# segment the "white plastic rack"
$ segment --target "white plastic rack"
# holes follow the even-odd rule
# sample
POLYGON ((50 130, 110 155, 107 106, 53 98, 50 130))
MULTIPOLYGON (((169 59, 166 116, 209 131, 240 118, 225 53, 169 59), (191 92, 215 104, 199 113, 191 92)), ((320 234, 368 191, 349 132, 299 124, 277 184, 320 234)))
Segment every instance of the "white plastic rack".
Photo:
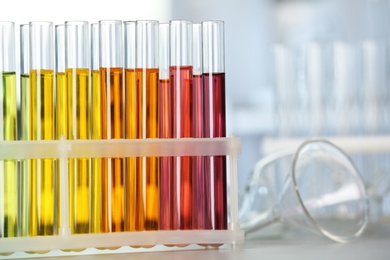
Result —
POLYGON ((0 238, 0 258, 16 256, 31 257, 32 255, 23 252, 49 252, 53 250, 75 251, 82 249, 105 248, 116 248, 126 246, 130 248, 147 247, 159 245, 197 245, 208 246, 226 244, 234 246, 244 243, 244 231, 239 229, 238 220, 237 160, 237 156, 241 153, 240 139, 232 136, 225 138, 212 138, 154 139, 130 140, 121 139, 111 140, 67 140, 43 141, 0 141, 0 160, 9 159, 27 159, 60 158, 60 188, 61 198, 60 205, 61 209, 60 220, 61 225, 58 231, 58 235, 48 236, 0 238), (71 234, 69 226, 68 209, 69 205, 67 183, 67 158, 131 157, 136 156, 144 157, 151 156, 214 156, 216 155, 226 155, 229 163, 228 215, 229 225, 227 230, 190 230, 156 231, 123 232, 92 234, 71 234))

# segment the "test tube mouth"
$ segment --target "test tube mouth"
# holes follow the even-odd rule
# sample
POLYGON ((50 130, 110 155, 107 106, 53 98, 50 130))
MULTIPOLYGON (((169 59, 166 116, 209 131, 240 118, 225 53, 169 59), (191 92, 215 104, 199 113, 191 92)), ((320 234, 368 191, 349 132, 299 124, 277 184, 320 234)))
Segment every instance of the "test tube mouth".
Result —
POLYGON ((10 26, 14 26, 14 22, 10 21, 0 21, 0 26, 5 26, 6 25, 10 26))
POLYGON ((159 26, 159 75, 160 79, 169 79, 169 23, 160 23, 159 26))
POLYGON ((66 68, 89 68, 89 33, 88 35, 89 23, 86 21, 77 20, 73 21, 66 21, 65 23, 66 61, 66 68))
POLYGON ((203 73, 221 73, 225 72, 224 52, 224 21, 218 20, 211 20, 202 22, 203 54, 203 73))
POLYGON ((186 20, 171 20, 170 23, 169 33, 170 43, 170 66, 192 66, 192 36, 193 38, 192 31, 192 25, 193 25, 192 21, 186 20))
POLYGON ((139 20, 136 24, 136 68, 158 68, 158 49, 159 27, 159 22, 156 20, 139 20))
POLYGON ((55 41, 56 47, 56 71, 59 72, 65 72, 65 25, 63 24, 59 24, 55 26, 55 33, 56 37, 55 41))
POLYGON ((29 24, 21 24, 20 27, 20 59, 21 57, 20 64, 20 73, 23 74, 29 74, 29 67, 30 69, 29 60, 29 24))
POLYGON ((31 21, 29 24, 30 53, 30 69, 46 69, 51 70, 54 68, 53 49, 54 42, 53 31, 53 22, 47 21, 31 21))
POLYGON ((14 22, 10 21, 0 21, 0 71, 10 72, 14 72, 15 70, 15 33, 14 22))
POLYGON ((199 23, 195 23, 197 24, 193 24, 193 74, 196 75, 201 75, 203 72, 202 67, 203 69, 202 58, 202 30, 201 26, 203 26, 199 23))
POLYGON ((122 26, 123 22, 120 20, 99 20, 99 38, 100 60, 100 66, 106 68, 123 67, 122 46, 122 26))
POLYGON ((90 26, 91 34, 90 38, 91 54, 91 69, 94 70, 98 70, 99 68, 99 23, 92 23, 90 26))

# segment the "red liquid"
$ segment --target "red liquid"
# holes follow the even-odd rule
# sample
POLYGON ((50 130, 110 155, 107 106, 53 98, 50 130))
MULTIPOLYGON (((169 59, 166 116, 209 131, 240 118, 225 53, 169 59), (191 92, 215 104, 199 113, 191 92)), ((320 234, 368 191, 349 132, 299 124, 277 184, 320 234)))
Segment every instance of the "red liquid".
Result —
MULTIPOLYGON (((173 191, 173 157, 161 157, 160 162, 160 185, 159 183, 160 190, 159 229, 164 230, 169 230, 173 229, 173 200, 174 196, 173 191)), ((160 122, 160 138, 173 138, 173 91, 168 79, 164 80, 159 81, 160 98, 159 102, 160 102, 159 116, 160 122)))
MULTIPOLYGON (((174 92, 173 97, 173 126, 174 124, 173 134, 174 138, 179 138, 192 137, 192 115, 191 111, 192 107, 192 66, 186 66, 178 67, 172 66, 170 69, 170 83, 174 92)), ((174 211, 173 224, 173 229, 192 229, 193 204, 192 197, 192 180, 191 157, 188 156, 174 157, 174 185, 173 189, 174 195, 174 203, 173 207, 174 211), (180 193, 179 204, 176 196, 179 191, 180 193), (179 187, 176 183, 180 183, 179 187)))
MULTIPOLYGON (((205 117, 205 137, 226 137, 226 123, 225 88, 225 73, 203 74, 204 79, 205 117)), ((207 170, 211 169, 213 171, 214 189, 214 229, 227 229, 227 179, 226 156, 214 156, 206 159, 205 162, 205 169, 207 170)))
MULTIPOLYGON (((193 229, 212 229, 211 214, 211 198, 210 193, 211 189, 210 184, 210 171, 205 172, 205 157, 201 156, 195 156, 193 159, 193 210, 194 213, 193 218, 193 229)), ((203 95, 204 97, 203 79, 202 75, 193 75, 193 136, 196 138, 202 138, 205 136, 204 121, 204 102, 203 95)))

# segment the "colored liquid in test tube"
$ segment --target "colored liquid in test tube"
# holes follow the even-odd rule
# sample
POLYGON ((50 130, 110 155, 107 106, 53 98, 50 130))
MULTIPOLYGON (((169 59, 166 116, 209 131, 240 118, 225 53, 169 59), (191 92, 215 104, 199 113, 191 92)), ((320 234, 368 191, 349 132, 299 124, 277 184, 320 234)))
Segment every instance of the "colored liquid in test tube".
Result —
MULTIPOLYGON (((142 117, 138 117, 142 110, 142 93, 137 86, 136 59, 136 21, 124 21, 125 49, 125 92, 126 98, 125 111, 126 117, 125 121, 126 127, 126 132, 125 134, 127 139, 142 139, 142 117)), ((140 231, 145 230, 145 216, 144 193, 145 189, 144 184, 144 158, 140 157, 128 157, 126 160, 126 186, 125 190, 126 194, 126 205, 125 228, 126 231, 140 231)))
MULTIPOLYGON (((224 53, 224 23, 221 21, 205 21, 202 23, 203 47, 203 73, 205 112, 205 137, 213 138, 222 137, 226 137, 226 121, 225 88, 224 53)), ((227 229, 227 173, 226 156, 213 156, 211 157, 206 157, 206 168, 211 169, 213 178, 212 185, 214 188, 214 229, 227 229)))
MULTIPOLYGON (((192 24, 190 21, 179 20, 170 22, 170 83, 173 89, 173 137, 178 138, 193 137, 192 130, 192 88, 193 67, 192 64, 192 24)), ((192 229, 193 208, 192 189, 193 191, 191 156, 179 156, 174 158, 174 185, 173 189, 175 202, 173 206, 174 210, 173 223, 173 229, 192 229)))
MULTIPOLYGON (((31 97, 31 115, 30 119, 31 125, 31 140, 55 140, 54 131, 55 127, 54 122, 54 79, 53 48, 54 44, 53 35, 53 24, 50 22, 30 22, 30 75, 31 97)), ((31 201, 30 236, 45 235, 53 235, 55 232, 55 191, 54 174, 55 168, 54 163, 54 159, 50 158, 43 159, 31 159, 31 182, 30 195, 31 201)))
MULTIPOLYGON (((102 114, 101 99, 100 74, 99 67, 99 23, 95 23, 91 25, 91 97, 91 138, 94 140, 98 140, 102 139, 102 131, 101 118, 102 114)), ((105 199, 103 199, 103 190, 106 191, 106 187, 102 188, 102 177, 104 173, 102 165, 102 158, 91 158, 91 232, 93 233, 108 232, 108 227, 107 192, 105 192, 105 199), (103 221, 103 220, 107 220, 107 224, 103 221)))
MULTIPOLYGON (((122 21, 114 20, 99 21, 100 55, 100 74, 101 90, 102 112, 102 139, 120 139, 124 138, 124 95, 123 80, 122 39, 122 21)), ((104 173, 102 176, 102 199, 102 203, 107 204, 109 212, 108 213, 110 228, 112 232, 124 231, 124 158, 104 158, 102 161, 102 166, 104 173)))
MULTIPOLYGON (((211 173, 209 168, 205 170, 205 162, 206 158, 203 156, 194 156, 192 165, 193 169, 193 209, 193 229, 212 229, 211 214, 211 173)), ((193 96, 192 111, 193 115, 192 126, 193 136, 196 138, 201 138, 205 137, 204 127, 205 129, 204 118, 204 90, 202 70, 203 65, 202 62, 202 35, 201 24, 193 24, 193 75, 192 98, 193 96)))
MULTIPOLYGON (((159 103, 159 120, 160 138, 173 138, 173 93, 172 86, 169 81, 169 23, 159 24, 159 103)), ((174 183, 173 182, 173 156, 161 156, 160 161, 159 200, 159 230, 169 230, 173 229, 173 199, 175 195, 173 192, 174 183)))
MULTIPOLYGON (((55 30, 56 62, 56 125, 56 139, 59 140, 62 138, 69 139, 67 128, 68 113, 67 112, 68 107, 67 88, 65 68, 65 25, 61 24, 55 26, 55 30)), ((60 174, 61 164, 60 159, 56 159, 56 187, 57 191, 60 191, 60 174)), ((60 227, 61 225, 61 217, 60 219, 61 211, 60 202, 61 192, 58 192, 57 195, 56 206, 57 204, 57 226, 60 227)), ((73 212, 71 208, 69 211, 71 216, 73 212)))
MULTIPOLYGON (((158 31, 159 25, 158 21, 137 21, 136 36, 136 47, 137 51, 136 58, 136 85, 138 100, 138 130, 141 139, 152 138, 159 138, 158 112, 159 82, 158 55, 158 31)), ((143 166, 142 179, 137 181, 141 181, 145 187, 145 230, 158 230, 159 200, 159 188, 158 184, 159 172, 159 157, 143 157, 142 160, 143 166)))
MULTIPOLYGON (((2 125, 0 127, 0 140, 17 140, 17 114, 16 91, 15 55, 15 35, 13 22, 0 22, 0 74, 1 80, 0 85, 1 89, 0 94, 0 121, 2 125)), ((18 237, 18 165, 16 160, 5 159, 7 160, 0 160, 0 237, 18 237)))
MULTIPOLYGON (((90 76, 89 65, 89 27, 88 22, 84 21, 68 21, 65 23, 66 41, 66 76, 68 104, 67 109, 67 119, 68 135, 70 140, 88 140, 90 137, 90 100, 89 77, 90 76)), ((70 218, 70 226, 73 233, 90 233, 90 162, 89 158, 69 158, 69 170, 70 218)))
MULTIPOLYGON (((20 93, 21 97, 20 108, 20 139, 26 141, 31 140, 30 131, 30 101, 29 56, 29 24, 22 24, 20 27, 20 53, 21 57, 20 78, 20 93)), ((30 201, 29 190, 29 184, 31 180, 29 173, 30 171, 30 159, 25 159, 20 161, 20 228, 20 236, 28 236, 29 232, 30 201)))

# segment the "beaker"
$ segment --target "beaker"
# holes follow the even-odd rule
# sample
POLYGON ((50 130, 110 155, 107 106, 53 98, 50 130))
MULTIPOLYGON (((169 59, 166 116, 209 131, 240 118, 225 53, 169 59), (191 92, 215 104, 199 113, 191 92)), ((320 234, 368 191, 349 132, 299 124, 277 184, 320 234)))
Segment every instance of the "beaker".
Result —
POLYGON ((270 182, 262 176, 262 171, 267 164, 290 154, 289 152, 265 159, 257 165, 248 184, 240 211, 240 226, 248 233, 259 230, 278 221, 306 228, 338 242, 349 242, 361 236, 365 231, 369 217, 369 204, 365 186, 357 169, 348 156, 338 147, 326 140, 320 139, 308 139, 301 144, 294 154, 290 166, 290 170, 286 177, 280 190, 273 196, 270 182), (259 211, 256 204, 261 202, 270 205, 259 211), (254 199, 259 192, 263 194, 262 200, 254 199))

